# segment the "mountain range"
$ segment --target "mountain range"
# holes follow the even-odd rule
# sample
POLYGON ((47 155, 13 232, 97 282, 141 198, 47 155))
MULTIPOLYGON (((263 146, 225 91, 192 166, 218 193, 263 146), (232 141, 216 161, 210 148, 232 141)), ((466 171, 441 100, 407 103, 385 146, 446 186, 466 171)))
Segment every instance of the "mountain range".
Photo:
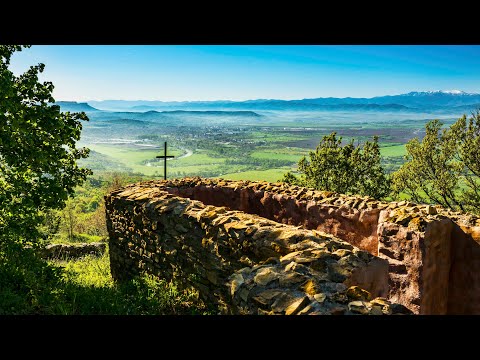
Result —
POLYGON ((85 103, 67 102, 57 101, 63 111, 83 111, 88 112, 97 110, 142 112, 164 110, 215 110, 219 111, 248 110, 355 110, 362 111, 366 110, 385 111, 421 111, 446 109, 450 110, 467 111, 480 107, 480 93, 469 93, 459 90, 440 91, 413 91, 405 94, 380 96, 369 98, 355 98, 351 97, 339 98, 332 97, 295 100, 261 99, 242 101, 219 100, 215 101, 187 101, 171 102, 140 100, 115 100, 89 101, 85 103))

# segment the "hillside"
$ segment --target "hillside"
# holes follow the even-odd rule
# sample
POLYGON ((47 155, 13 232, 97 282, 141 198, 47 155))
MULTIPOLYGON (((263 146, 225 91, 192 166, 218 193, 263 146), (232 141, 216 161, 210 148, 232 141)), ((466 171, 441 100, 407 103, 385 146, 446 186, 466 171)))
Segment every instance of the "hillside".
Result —
POLYGON ((87 103, 80 103, 73 101, 57 101, 55 104, 60 106, 61 110, 61 111, 80 112, 84 112, 99 111, 99 109, 97 109, 91 106, 87 103))

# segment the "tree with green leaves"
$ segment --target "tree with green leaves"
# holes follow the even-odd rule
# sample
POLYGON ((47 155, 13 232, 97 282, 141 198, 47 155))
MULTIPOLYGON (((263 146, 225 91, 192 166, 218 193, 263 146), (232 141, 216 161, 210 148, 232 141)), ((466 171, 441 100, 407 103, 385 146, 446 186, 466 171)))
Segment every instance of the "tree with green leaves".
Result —
POLYGON ((76 143, 80 138, 82 127, 81 121, 89 121, 85 113, 62 113, 51 94, 55 86, 50 82, 39 82, 39 75, 44 69, 44 64, 33 65, 23 74, 16 76, 9 68, 12 55, 29 46, 4 45, 0 47, 0 228, 0 245, 10 242, 34 245, 39 237, 38 225, 42 222, 42 214, 50 209, 62 209, 68 197, 73 195, 75 187, 84 181, 91 171, 78 166, 77 160, 88 156, 89 150, 85 148, 77 148, 76 143))
POLYGON ((473 212, 480 213, 480 109, 476 109, 467 120, 466 115, 459 119, 456 123, 451 126, 450 131, 452 139, 455 140, 457 145, 456 160, 460 166, 460 186, 462 190, 460 200, 463 204, 465 209, 473 212))
POLYGON ((354 138, 342 147, 342 137, 337 137, 335 131, 329 135, 324 136, 315 151, 310 151, 308 161, 305 156, 298 162, 298 171, 302 174, 298 178, 290 172, 286 173, 281 181, 292 184, 315 188, 321 190, 332 191, 345 194, 367 195, 377 199, 387 196, 389 192, 389 180, 382 165, 378 141, 378 137, 374 136, 372 141, 368 141, 362 146, 354 146, 354 138))
POLYGON ((480 111, 476 110, 468 120, 465 114, 448 128, 443 128, 443 123, 438 120, 432 120, 425 125, 426 135, 421 141, 417 138, 410 140, 406 145, 407 154, 405 158, 406 162, 392 175, 392 188, 394 195, 398 196, 402 193, 407 195, 413 200, 419 203, 428 203, 439 204, 444 207, 456 210, 480 212, 480 111))

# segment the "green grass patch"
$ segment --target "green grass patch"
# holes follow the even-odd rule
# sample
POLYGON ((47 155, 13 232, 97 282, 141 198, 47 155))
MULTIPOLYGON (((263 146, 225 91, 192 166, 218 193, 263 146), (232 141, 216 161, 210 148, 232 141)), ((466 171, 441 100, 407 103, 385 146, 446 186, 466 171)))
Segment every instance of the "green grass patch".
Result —
POLYGON ((380 147, 380 152, 381 156, 386 157, 403 157, 407 152, 404 144, 401 145, 385 146, 380 147))
POLYGON ((53 238, 51 242, 54 243, 69 243, 73 244, 80 243, 84 243, 101 242, 106 241, 106 237, 104 236, 92 235, 82 233, 80 234, 74 234, 72 240, 66 233, 62 232, 57 234, 53 237, 53 238))
POLYGON ((276 182, 283 177, 284 174, 291 169, 286 168, 284 169, 274 169, 255 171, 246 171, 242 172, 225 174, 219 177, 226 179, 233 180, 256 180, 272 182, 276 182))
MULTIPOLYGON (((133 172, 143 174, 149 176, 163 176, 164 166, 162 159, 156 159, 156 156, 163 154, 163 150, 142 149, 134 146, 104 145, 93 144, 88 146, 92 149, 123 164, 133 172)), ((192 155, 179 159, 174 158, 167 163, 167 177, 170 169, 174 173, 184 173, 188 176, 196 175, 199 172, 214 171, 216 166, 223 164, 226 158, 220 158, 209 156, 205 150, 196 150, 192 155)), ((180 150, 173 149, 168 151, 168 155, 172 155, 178 157, 186 153, 180 150)))
MULTIPOLYGON (((126 166, 132 169, 132 171, 152 176, 157 169, 154 167, 149 167, 144 163, 150 160, 156 160, 156 156, 163 155, 163 149, 153 149, 149 148, 145 149, 134 145, 116 145, 94 144, 93 144, 87 146, 95 151, 108 157, 112 158, 116 161, 122 163, 126 166)), ((179 156, 185 152, 175 149, 169 149, 168 155, 179 156)))
MULTIPOLYGON (((167 176, 171 171, 171 173, 175 172, 176 173, 185 172, 187 176, 188 175, 193 175, 207 171, 220 171, 220 167, 221 165, 210 164, 207 164, 203 165, 195 165, 187 166, 171 167, 171 168, 167 166, 167 176)), ((163 167, 162 169, 162 175, 163 173, 163 167)))
POLYGON ((302 140, 308 137, 306 136, 302 136, 294 133, 290 134, 285 133, 277 131, 272 132, 264 131, 253 131, 247 134, 247 138, 255 140, 259 140, 269 142, 285 142, 289 141, 302 140))
MULTIPOLYGON (((181 167, 203 165, 214 165, 221 164, 225 162, 225 158, 215 157, 208 155, 207 151, 203 150, 195 150, 193 154, 190 156, 178 159, 169 160, 167 166, 177 167, 181 167)), ((163 160, 162 163, 163 165, 163 160)))
POLYGON ((251 153, 251 157, 261 159, 267 159, 284 160, 291 161, 297 163, 303 156, 308 154, 308 151, 299 149, 285 148, 279 148, 277 149, 263 149, 254 151, 251 153))
MULTIPOLYGON (((118 160, 127 164, 136 164, 140 163, 145 160, 154 159, 158 155, 163 155, 163 148, 159 149, 143 148, 133 145, 120 145, 94 144, 90 144, 87 146, 95 151, 118 160)), ((169 148, 168 151, 168 155, 179 156, 184 153, 180 150, 169 148)))
POLYGON ((53 260, 48 262, 37 257, 30 251, 21 251, 13 249, 0 251, 0 314, 87 315, 95 314, 104 315, 153 315, 176 314, 210 314, 213 310, 208 310, 198 299, 198 294, 192 290, 180 291, 174 283, 148 275, 144 275, 130 281, 119 284, 113 281, 110 271, 108 250, 102 257, 87 256, 74 261, 53 260))

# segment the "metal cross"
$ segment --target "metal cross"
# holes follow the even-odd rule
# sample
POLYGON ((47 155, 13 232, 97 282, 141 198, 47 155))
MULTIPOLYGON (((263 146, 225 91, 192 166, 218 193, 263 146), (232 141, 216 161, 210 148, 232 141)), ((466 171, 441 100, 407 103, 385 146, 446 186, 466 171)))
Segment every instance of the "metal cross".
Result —
POLYGON ((175 156, 167 156, 167 142, 165 142, 164 145, 164 155, 156 156, 156 158, 163 158, 164 160, 164 178, 166 181, 167 177, 166 175, 167 163, 167 158, 172 158, 175 156))

